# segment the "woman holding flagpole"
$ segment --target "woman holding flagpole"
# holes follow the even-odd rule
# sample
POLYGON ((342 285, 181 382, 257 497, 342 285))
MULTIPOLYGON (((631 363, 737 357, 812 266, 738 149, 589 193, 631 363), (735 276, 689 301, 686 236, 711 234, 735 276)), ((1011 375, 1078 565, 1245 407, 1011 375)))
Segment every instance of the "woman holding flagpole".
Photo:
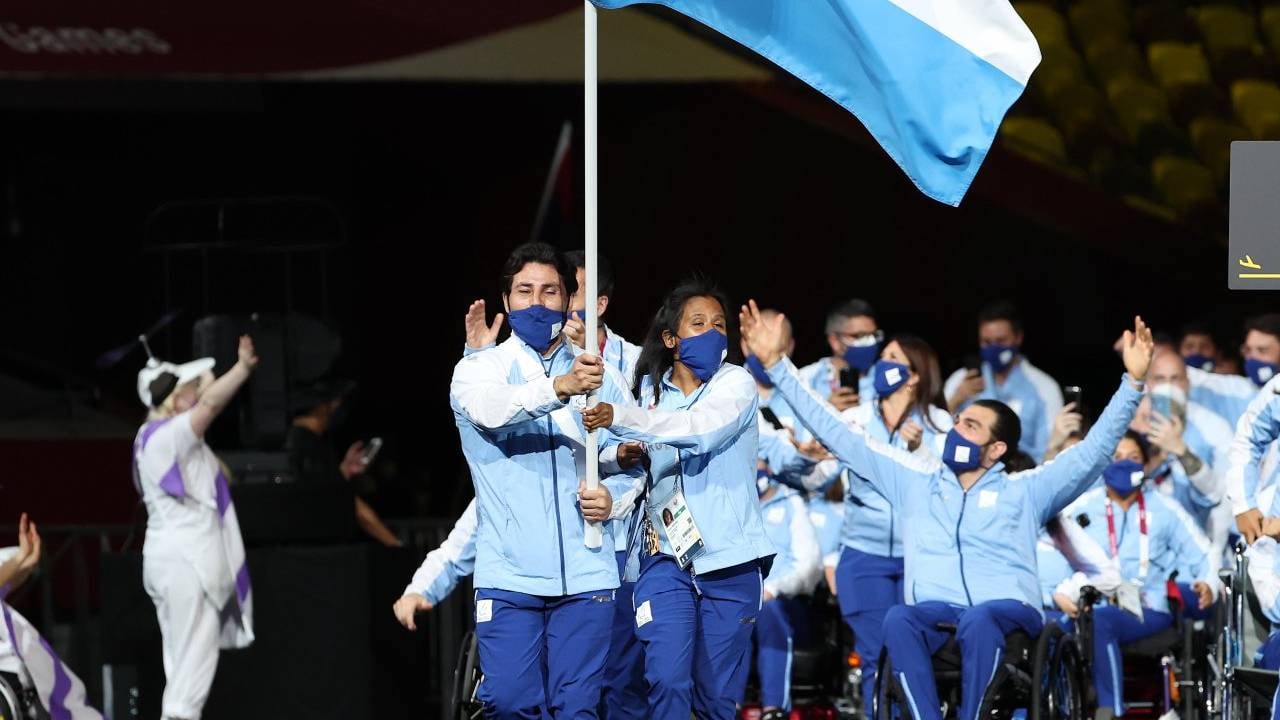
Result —
POLYGON ((212 378, 213 358, 205 358, 179 365, 150 360, 138 376, 138 396, 149 409, 148 420, 139 431, 134 448, 135 483, 147 508, 148 520, 143 552, 143 581, 156 607, 161 634, 166 683, 162 708, 163 720, 195 720, 200 717, 214 677, 220 648, 246 647, 253 641, 249 576, 237 520, 221 464, 204 440, 206 431, 245 382, 258 362, 251 338, 240 337, 237 363, 219 379, 212 378))
POLYGON ((633 408, 602 403, 583 412, 584 425, 590 430, 604 428, 625 441, 647 442, 649 473, 643 518, 629 546, 628 577, 639 570, 633 598, 637 636, 643 644, 651 717, 660 718, 732 718, 745 689, 752 633, 762 599, 762 579, 775 552, 764 530, 755 486, 758 437, 756 384, 746 369, 724 362, 728 348, 726 298, 710 284, 695 279, 672 291, 661 307, 644 342, 636 376, 642 402, 633 408))

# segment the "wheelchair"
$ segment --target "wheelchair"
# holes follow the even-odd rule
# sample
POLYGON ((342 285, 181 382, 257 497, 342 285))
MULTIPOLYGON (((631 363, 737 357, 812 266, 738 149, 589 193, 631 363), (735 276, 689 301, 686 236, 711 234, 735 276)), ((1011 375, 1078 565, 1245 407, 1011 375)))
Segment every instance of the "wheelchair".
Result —
POLYGON ((7 672, 0 672, 0 717, 4 720, 47 720, 50 716, 40 705, 34 689, 24 687, 19 677, 15 674, 7 672))
POLYGON ((478 695, 479 687, 483 680, 483 674, 479 666, 478 640, 474 631, 469 631, 463 639, 453 677, 449 720, 478 720, 483 717, 483 707, 478 695))
POLYGON ((1222 720, 1262 720, 1270 718, 1273 698, 1280 683, 1280 673, 1244 664, 1245 646, 1250 623, 1262 640, 1272 627, 1263 613, 1249 583, 1244 544, 1237 544, 1234 553, 1234 569, 1224 569, 1220 576, 1224 590, 1222 608, 1222 630, 1217 647, 1218 666, 1216 703, 1222 720))
MULTIPOLYGON (((861 661, 851 653, 852 637, 840 614, 838 603, 823 584, 808 597, 810 627, 809 641, 796 645, 792 652, 790 691, 792 706, 800 717, 832 717, 841 720, 862 720, 860 688, 861 676, 861 661)), ((758 697, 759 682, 753 661, 746 693, 747 702, 741 706, 740 717, 754 717, 761 707, 752 700, 758 697)))
MULTIPOLYGON (((979 717, 1007 720, 1024 709, 1029 720, 1084 720, 1085 712, 1083 661, 1078 647, 1056 622, 1048 621, 1036 639, 1019 630, 1006 636, 1004 659, 980 703, 979 717)), ((933 669, 944 718, 955 718, 959 704, 961 689, 961 656, 954 625, 940 624, 938 629, 952 633, 951 639, 933 656, 933 669)), ((887 649, 880 655, 873 708, 875 720, 892 720, 911 717, 900 683, 893 673, 887 649)))
MULTIPOLYGON (((1165 630, 1121 647, 1122 661, 1126 670, 1125 686, 1129 715, 1148 715, 1155 718, 1176 709, 1181 720, 1211 717, 1215 706, 1215 641, 1211 626, 1198 631, 1196 622, 1184 616, 1182 594, 1174 583, 1176 574, 1169 579, 1167 588, 1169 606, 1175 622, 1165 630), (1155 669, 1156 673, 1143 672, 1155 669)), ((1097 704, 1096 691, 1090 679, 1093 660, 1093 608, 1103 597, 1095 588, 1086 585, 1079 600, 1080 614, 1075 621, 1075 631, 1070 637, 1083 661, 1080 676, 1085 687, 1085 708, 1091 713, 1097 704)))

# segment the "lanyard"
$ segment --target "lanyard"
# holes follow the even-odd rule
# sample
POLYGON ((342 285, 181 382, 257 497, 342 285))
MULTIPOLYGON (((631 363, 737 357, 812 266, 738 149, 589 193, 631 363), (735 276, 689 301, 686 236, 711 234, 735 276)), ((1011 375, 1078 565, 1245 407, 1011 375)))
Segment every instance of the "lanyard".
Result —
MULTIPOLYGON (((1148 529, 1144 495, 1140 489, 1137 495, 1137 503, 1139 507, 1140 550, 1138 582, 1144 582, 1148 572, 1150 551, 1148 529)), ((1113 558, 1119 559, 1118 552, 1118 543, 1114 517, 1113 502, 1108 498, 1106 509, 1108 528, 1108 536, 1110 551, 1113 558)))

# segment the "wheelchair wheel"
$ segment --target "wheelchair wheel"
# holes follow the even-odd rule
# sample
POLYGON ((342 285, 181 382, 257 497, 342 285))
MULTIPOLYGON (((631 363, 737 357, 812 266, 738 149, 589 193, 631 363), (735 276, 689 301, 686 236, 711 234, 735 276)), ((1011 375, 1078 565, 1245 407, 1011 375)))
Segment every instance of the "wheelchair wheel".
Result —
POLYGON ((26 699, 26 694, 18 677, 11 673, 0 673, 0 717, 4 720, 35 720, 38 716, 32 712, 26 699))
POLYGON ((454 674, 450 716, 451 720, 476 720, 482 716, 483 708, 477 697, 477 690, 483 676, 479 667, 478 650, 478 641, 474 632, 468 632, 463 640, 454 674))
POLYGON ((1030 706, 1028 712, 1029 720, 1081 720, 1086 716, 1083 683, 1082 658, 1075 638, 1068 636, 1057 623, 1052 622, 1046 625, 1037 643, 1033 669, 1033 681, 1030 706))
POLYGON ((872 707, 872 717, 876 720, 893 720, 897 718, 910 718, 910 714, 897 711, 895 707, 899 701, 899 694, 892 675, 892 669, 886 648, 881 652, 877 665, 877 673, 874 685, 874 693, 872 707))

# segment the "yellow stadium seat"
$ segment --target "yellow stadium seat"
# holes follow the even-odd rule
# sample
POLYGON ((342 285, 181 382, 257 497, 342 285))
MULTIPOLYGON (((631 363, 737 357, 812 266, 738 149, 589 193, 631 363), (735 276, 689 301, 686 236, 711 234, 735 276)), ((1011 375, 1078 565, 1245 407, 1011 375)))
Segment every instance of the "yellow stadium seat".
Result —
POLYGON ((1065 46, 1048 46, 1042 48, 1042 62, 1033 74, 1030 83, 1032 89, 1044 98, 1052 96, 1063 86, 1082 81, 1085 75, 1082 61, 1075 51, 1065 46))
POLYGON ((1157 42, 1148 46, 1148 60, 1153 73, 1160 85, 1169 90, 1188 85, 1211 85, 1212 81, 1208 62, 1201 46, 1195 43, 1157 42))
POLYGON ((1208 5, 1198 9, 1195 14, 1209 57, 1220 77, 1226 80, 1257 76, 1265 72, 1265 55, 1257 35, 1257 24, 1252 14, 1234 6, 1220 5, 1208 5))
POLYGON ((1048 105, 1056 126, 1060 129, 1073 155, 1079 150, 1084 156, 1090 154, 1094 149, 1123 141, 1109 120, 1110 116, 1106 100, 1091 83, 1079 81, 1064 86, 1048 98, 1048 105))
POLYGON ((1133 22, 1134 32, 1140 40, 1147 43, 1167 41, 1189 41, 1197 36, 1196 25, 1189 15, 1187 7, 1183 0, 1145 0, 1140 4, 1136 4, 1133 10, 1133 22))
POLYGON ((1190 133, 1192 145, 1198 157, 1211 171, 1219 187, 1225 187, 1229 175, 1230 143, 1237 140, 1246 140, 1250 138, 1249 130, 1236 123, 1212 116, 1195 118, 1190 125, 1190 133))
POLYGON ((1017 151, 1034 159, 1055 164, 1065 165, 1068 161, 1066 153, 1065 141, 1061 133, 1046 120, 1034 117, 1019 116, 1007 118, 1002 125, 1000 132, 1002 141, 1017 151))
POLYGON ((1059 46, 1070 47, 1071 43, 1068 35, 1066 22, 1058 12, 1049 6, 1037 3, 1025 2, 1019 2, 1013 6, 1033 33, 1042 48, 1049 46, 1059 46))
POLYGON ((1266 37, 1271 49, 1274 58, 1280 63, 1280 4, 1262 8, 1261 15, 1262 32, 1266 37))
POLYGON ((1271 82, 1256 80, 1240 80, 1233 84, 1231 91, 1233 108, 1236 116, 1250 132, 1255 139, 1266 140, 1280 140, 1280 87, 1271 82))
POLYGON ((1124 5, 1113 0, 1083 0, 1072 5, 1068 12, 1071 26, 1076 38, 1086 44, 1109 39, 1127 40, 1130 35, 1129 19, 1124 5))
POLYGON ((1152 72, 1158 84, 1168 92, 1175 117, 1181 122, 1188 122, 1192 117, 1224 111, 1221 92, 1213 83, 1207 59, 1201 46, 1195 43, 1157 42, 1148 46, 1148 59, 1152 72))
POLYGON ((1162 156, 1155 159, 1152 164, 1152 174, 1155 186, 1161 196, 1179 216, 1186 218, 1201 215, 1210 210, 1216 205, 1217 195, 1213 174, 1208 168, 1192 160, 1176 156, 1162 156))
POLYGON ((1132 141, 1138 142, 1145 132, 1158 125, 1173 130, 1174 125, 1165 93, 1158 87, 1134 78, 1122 78, 1107 84, 1107 94, 1122 128, 1132 141))
POLYGON ((1085 50, 1086 59, 1094 77, 1104 83, 1127 77, 1143 79, 1148 75, 1147 64, 1137 46, 1126 40, 1114 38, 1107 38, 1100 41, 1088 44, 1085 50))

